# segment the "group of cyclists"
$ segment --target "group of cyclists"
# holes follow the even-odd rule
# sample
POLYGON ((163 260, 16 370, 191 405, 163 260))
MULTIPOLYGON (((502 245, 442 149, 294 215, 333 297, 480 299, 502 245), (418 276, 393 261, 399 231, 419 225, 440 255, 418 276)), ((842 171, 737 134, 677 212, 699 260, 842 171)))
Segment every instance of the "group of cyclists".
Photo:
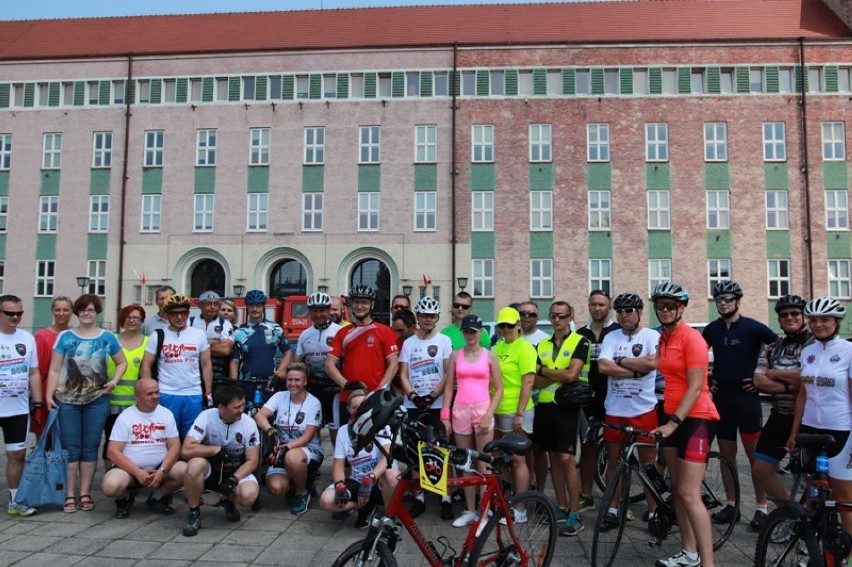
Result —
MULTIPOLYGON (((148 508, 172 515, 171 494, 183 486, 190 509, 182 533, 191 537, 200 530, 202 492, 215 493, 228 521, 239 521, 239 509, 258 502, 261 481, 271 496, 283 496, 294 515, 304 514, 313 497, 338 520, 357 511, 356 527, 365 527, 377 506, 388 502, 401 473, 384 455, 390 451, 391 433, 383 429, 370 444, 355 443, 359 417, 372 392, 390 389, 403 396, 409 418, 433 425, 458 447, 480 450, 491 440, 511 434, 532 437, 534 452, 513 458, 507 482, 513 491, 545 490, 549 472, 560 513, 559 534, 573 537, 584 529, 582 514, 596 507, 591 488, 598 461, 595 419, 661 434, 683 549, 657 563, 658 567, 713 565, 711 522, 729 522, 739 511, 732 505, 709 516, 700 494, 710 446, 716 437, 721 453, 735 463, 738 432, 750 464, 756 502, 750 527, 758 532, 766 523, 769 499, 782 506, 788 494, 775 471, 800 432, 829 432, 837 441, 829 448, 831 484, 838 500, 852 501, 852 391, 852 345, 838 335, 845 308, 834 298, 781 297, 775 305, 782 336, 739 312, 743 291, 734 280, 716 283, 712 294, 720 316, 700 333, 682 320, 690 298, 684 286, 668 281, 655 287, 650 298, 659 328, 643 326, 644 299, 633 292, 614 297, 599 289, 588 296, 589 323, 575 328, 575 309, 565 300, 548 305, 551 335, 538 329, 539 306, 530 300, 504 307, 497 314, 497 336, 489 338, 467 292, 453 296, 450 323, 439 326, 441 304, 424 295, 413 306, 404 294, 393 299, 391 327, 372 319, 376 290, 357 284, 348 293, 349 321, 343 320, 340 299, 318 291, 307 299, 311 323, 292 349, 279 325, 265 318, 266 293, 254 289, 245 295, 248 322, 239 326, 220 311, 223 300, 213 291, 199 296, 200 317, 190 317, 190 299, 167 285, 157 290, 158 312, 149 318, 138 304, 122 309, 117 335, 96 327, 101 300, 91 295, 53 301, 54 325, 32 336, 20 329, 21 299, 0 295, 0 348, 7 362, 0 370, 7 387, 0 395, 0 421, 6 441, 9 514, 25 516, 35 511, 15 498, 26 445, 27 423, 38 433, 47 409, 58 408, 64 447, 69 448, 68 495, 63 512, 94 509, 90 491, 102 433, 106 427, 104 494, 115 498, 117 519, 129 517, 138 490, 149 488, 148 508), (326 425, 334 448, 330 484, 318 491, 319 468, 324 459, 321 432, 326 425), (266 402, 251 416, 244 410, 260 387, 266 402), (764 425, 758 393, 771 395, 772 412, 764 425), (713 352, 713 376, 708 373, 708 348, 713 352), (78 316, 78 326, 70 328, 70 314, 78 316)), ((477 520, 476 489, 468 486, 462 494, 441 497, 440 516, 459 528, 477 520), (454 496, 465 508, 456 515, 454 496)), ((612 466, 625 434, 610 427, 602 431, 612 466)), ((409 494, 409 511, 415 518, 427 510, 424 491, 409 494)), ((616 520, 615 503, 598 502, 609 510, 598 529, 612 529, 616 520)), ((654 463, 653 447, 639 453, 642 463, 654 463)), ((526 521, 526 509, 513 509, 515 523, 526 521)), ((852 522, 843 515, 844 529, 852 532, 852 522)), ((654 518, 652 505, 643 519, 654 518)))

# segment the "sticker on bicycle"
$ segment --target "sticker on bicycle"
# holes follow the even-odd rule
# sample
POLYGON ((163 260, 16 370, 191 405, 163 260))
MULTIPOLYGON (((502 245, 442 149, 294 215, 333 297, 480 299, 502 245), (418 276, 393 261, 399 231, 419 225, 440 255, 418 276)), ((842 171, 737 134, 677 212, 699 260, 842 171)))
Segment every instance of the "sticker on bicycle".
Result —
POLYGON ((448 495, 447 485, 449 450, 444 448, 436 447, 427 444, 420 441, 418 445, 420 479, 420 483, 422 488, 438 494, 444 496, 448 495))

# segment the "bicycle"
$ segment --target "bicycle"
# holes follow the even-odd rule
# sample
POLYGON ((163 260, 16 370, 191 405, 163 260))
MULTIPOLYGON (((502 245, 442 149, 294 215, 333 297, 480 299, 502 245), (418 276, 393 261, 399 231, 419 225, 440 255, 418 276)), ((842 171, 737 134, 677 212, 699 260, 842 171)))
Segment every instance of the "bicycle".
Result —
MULTIPOLYGON (((523 566, 547 567, 552 560, 557 536, 557 522, 555 510, 550 500, 538 492, 522 492, 507 500, 504 496, 500 475, 502 468, 509 464, 512 454, 526 454, 532 445, 529 439, 511 435, 487 444, 482 453, 440 442, 429 427, 419 423, 410 424, 400 415, 401 424, 393 433, 394 457, 407 463, 384 516, 372 519, 366 538, 350 545, 333 563, 333 567, 376 565, 387 567, 397 567, 395 555, 404 527, 431 567, 492 566, 498 567, 523 566), (417 445, 421 441, 430 449, 442 448, 449 451, 449 459, 458 470, 475 473, 469 477, 452 477, 447 479, 447 491, 467 486, 483 486, 484 491, 480 499, 478 517, 470 527, 460 550, 456 551, 445 536, 438 537, 435 542, 428 540, 402 503, 405 493, 421 488, 419 479, 412 479, 417 445), (516 522, 512 510, 522 505, 528 514, 526 522, 516 522), (474 466, 475 460, 490 464, 490 471, 481 476, 474 466), (490 452, 498 452, 500 456, 492 456, 490 452), (442 547, 440 552, 436 543, 442 547)), ((431 466, 446 467, 448 463, 430 459, 431 466)))
POLYGON ((833 436, 826 434, 799 434, 796 438, 796 446, 807 452, 816 452, 816 457, 813 461, 803 458, 803 466, 811 472, 812 481, 805 494, 804 502, 795 500, 794 496, 770 513, 767 523, 759 535, 755 553, 755 567, 786 566, 831 567, 843 565, 852 550, 852 536, 845 532, 840 522, 838 512, 852 512, 852 502, 838 502, 830 500, 831 492, 828 479, 828 458, 825 449, 834 442, 833 436))
MULTIPOLYGON (((652 464, 640 465, 636 450, 641 447, 656 447, 657 463, 662 464, 662 437, 657 435, 655 443, 637 441, 636 437, 655 437, 649 432, 629 426, 603 423, 603 426, 625 432, 627 436, 614 471, 606 487, 596 519, 592 550, 592 567, 610 567, 614 562, 627 522, 627 514, 632 494, 644 494, 646 489, 656 504, 655 515, 648 521, 647 526, 653 537, 648 542, 649 547, 659 547, 677 522, 670 485, 660 472, 652 464), (605 529, 604 522, 612 502, 617 502, 616 524, 605 529), (638 484, 633 482, 634 477, 639 480, 638 484)), ((717 452, 710 452, 704 478, 702 482, 702 501, 710 514, 727 506, 725 489, 722 480, 723 472, 727 472, 734 479, 735 491, 735 513, 740 509, 740 489, 736 471, 731 463, 717 452)), ((718 549, 731 535, 735 527, 737 513, 729 523, 719 524, 711 522, 714 536, 713 549, 718 549)))

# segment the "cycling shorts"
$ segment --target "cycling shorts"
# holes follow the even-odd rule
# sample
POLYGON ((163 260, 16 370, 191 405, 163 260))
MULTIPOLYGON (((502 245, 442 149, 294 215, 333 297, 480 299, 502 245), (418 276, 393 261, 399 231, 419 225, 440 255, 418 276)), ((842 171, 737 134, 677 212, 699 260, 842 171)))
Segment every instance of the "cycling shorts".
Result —
POLYGON ((786 448, 786 443, 789 437, 793 422, 794 416, 791 414, 783 414, 776 411, 772 410, 764 426, 756 445, 755 452, 755 459, 775 465, 776 465, 782 460, 787 453, 786 448))
POLYGON ((9 416, 0 418, 0 426, 3 432, 3 437, 5 441, 5 449, 7 452, 18 451, 24 451, 27 447, 27 440, 29 433, 29 414, 21 414, 19 415, 9 416))
POLYGON ((339 429, 339 412, 335 406, 339 403, 339 393, 325 389, 321 389, 311 392, 309 387, 308 391, 320 400, 322 411, 322 421, 324 425, 328 425, 330 430, 339 429))
POLYGON ((802 424, 799 433, 822 434, 829 434, 834 437, 835 442, 827 447, 826 452, 829 459, 829 477, 840 480, 852 480, 852 436, 849 431, 837 430, 821 429, 802 424))
POLYGON ((729 441, 736 441, 737 430, 745 438, 751 437, 756 439, 762 428, 762 409, 759 396, 754 394, 733 390, 720 390, 712 397, 720 417, 718 428, 718 439, 729 441))
POLYGON ((713 440, 716 435, 717 422, 698 418, 686 418, 664 442, 664 446, 670 448, 676 448, 679 458, 689 462, 702 463, 707 463, 713 440))
POLYGON ((548 452, 555 452, 576 455, 577 450, 579 427, 579 410, 563 408, 554 403, 540 403, 535 409, 533 433, 533 441, 540 450, 548 452))

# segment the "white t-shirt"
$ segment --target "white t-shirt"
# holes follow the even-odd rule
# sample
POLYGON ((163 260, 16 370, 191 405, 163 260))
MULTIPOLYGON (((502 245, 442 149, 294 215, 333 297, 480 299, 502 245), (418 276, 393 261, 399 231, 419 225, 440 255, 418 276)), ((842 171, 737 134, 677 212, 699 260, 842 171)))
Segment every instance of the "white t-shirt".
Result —
MULTIPOLYGON (((209 349, 209 344, 204 331, 192 327, 188 327, 176 332, 168 328, 164 330, 164 342, 161 355, 155 363, 159 365, 158 379, 161 393, 176 395, 202 395, 201 376, 199 362, 201 353, 209 349)), ((146 352, 156 355, 158 336, 155 332, 145 347, 146 352)))
POLYGON ((330 350, 333 339, 341 327, 336 323, 332 322, 324 329, 319 329, 313 325, 302 331, 298 338, 295 352, 296 356, 301 357, 305 364, 311 368, 313 377, 319 382, 323 382, 326 378, 324 366, 327 354, 330 350))
POLYGON ((25 415, 29 413, 29 374, 31 368, 38 368, 38 360, 34 337, 29 332, 16 328, 12 334, 0 333, 0 417, 5 417, 19 415, 25 415))
POLYGON ((306 399, 301 403, 291 402, 290 391, 282 391, 274 394, 263 406, 272 412, 275 417, 273 425, 278 431, 280 440, 285 443, 292 441, 305 434, 307 427, 313 425, 317 428, 306 448, 315 453, 322 455, 322 448, 319 436, 319 429, 322 424, 322 409, 321 402, 310 393, 306 393, 306 399))
POLYGON ((123 452, 135 465, 143 469, 152 469, 160 465, 168 452, 167 439, 175 439, 179 436, 175 418, 171 411, 159 404, 152 412, 146 413, 139 410, 134 404, 118 415, 112 430, 109 440, 124 443, 123 452))
POLYGON ((838 336, 824 344, 820 341, 816 341, 802 350, 801 357, 801 379, 806 391, 807 399, 802 418, 802 424, 817 428, 844 431, 852 430, 852 402, 850 402, 850 380, 852 380, 852 344, 838 336))
POLYGON ((550 335, 544 331, 538 328, 536 328, 534 332, 528 335, 522 333, 521 337, 532 344, 537 347, 538 343, 545 339, 549 337, 550 335))
POLYGON ((205 332, 207 339, 233 340, 234 329, 230 321, 224 319, 217 316, 207 324, 204 320, 202 316, 192 317, 190 326, 196 328, 205 332))
POLYGON ((377 433, 374 441, 355 455, 354 448, 351 442, 349 431, 349 424, 345 424, 339 430, 335 443, 334 454, 334 459, 345 459, 351 467, 350 478, 359 482, 373 471, 380 459, 385 458, 379 449, 377 443, 383 444, 389 453, 391 432, 387 426, 377 433))
MULTIPOLYGON (((605 410, 607 415, 619 417, 635 417, 653 410, 657 403, 654 390, 657 371, 651 371, 638 378, 608 377, 608 390, 605 402, 605 410)), ((619 357, 640 358, 656 352, 660 334, 656 331, 643 327, 635 335, 628 335, 618 329, 605 335, 602 342, 598 359, 606 359, 612 361, 619 357)))
POLYGON ((211 408, 200 413, 194 422, 187 435, 204 445, 226 447, 227 454, 223 469, 224 473, 229 474, 239 468, 245 461, 245 453, 248 448, 259 446, 259 435, 257 426, 254 420, 246 414, 241 414, 240 419, 233 423, 226 423, 221 419, 218 408, 211 408))
MULTIPOLYGON (((415 334, 404 341, 398 362, 407 364, 410 384, 417 395, 423 396, 427 395, 435 389, 444 376, 444 361, 450 358, 452 351, 452 343, 449 337, 438 332, 432 338, 422 339, 415 334)), ((443 404, 443 398, 440 394, 430 407, 440 409, 443 404)), ((415 408, 413 402, 406 398, 404 402, 406 408, 415 408)))

